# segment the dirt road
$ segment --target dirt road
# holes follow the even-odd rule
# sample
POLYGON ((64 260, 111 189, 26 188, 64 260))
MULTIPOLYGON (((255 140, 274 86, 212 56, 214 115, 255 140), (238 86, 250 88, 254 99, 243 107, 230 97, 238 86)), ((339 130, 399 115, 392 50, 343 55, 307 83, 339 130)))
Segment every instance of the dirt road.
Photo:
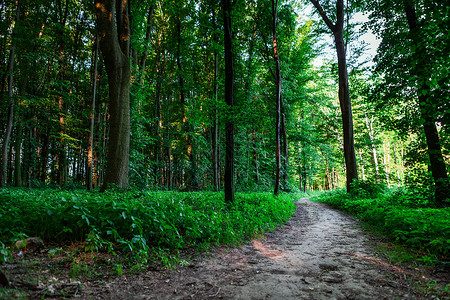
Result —
POLYGON ((414 275, 409 271, 393 266, 375 258, 373 244, 354 219, 323 205, 311 202, 307 198, 298 200, 296 215, 285 225, 261 239, 256 239, 240 248, 225 249, 221 248, 189 265, 176 270, 148 272, 133 279, 120 278, 101 286, 86 286, 82 294, 82 298, 109 299, 396 299, 417 299, 422 297, 414 293, 408 286, 406 279, 414 275))

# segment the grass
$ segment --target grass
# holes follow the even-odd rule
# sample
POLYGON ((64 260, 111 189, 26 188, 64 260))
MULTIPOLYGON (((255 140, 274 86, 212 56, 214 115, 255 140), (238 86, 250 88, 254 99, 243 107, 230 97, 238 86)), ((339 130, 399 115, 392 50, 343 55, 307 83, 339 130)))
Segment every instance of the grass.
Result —
POLYGON ((227 206, 222 193, 196 192, 155 192, 134 190, 122 192, 112 190, 104 193, 90 192, 83 190, 74 191, 13 189, 2 189, 0 193, 0 262, 9 260, 11 247, 16 240, 29 236, 38 236, 48 243, 62 244, 81 242, 86 252, 102 252, 125 255, 138 264, 144 264, 155 257, 167 265, 173 264, 177 251, 191 247, 205 249, 213 245, 236 245, 258 234, 272 230, 290 218, 295 210, 291 195, 285 194, 275 198, 269 193, 237 193, 235 203, 227 206))
POLYGON ((403 188, 387 189, 382 186, 357 182, 351 194, 347 194, 344 190, 324 194, 314 199, 314 201, 322 202, 355 215, 364 222, 397 242, 411 249, 420 254, 418 259, 431 264, 437 263, 448 266, 450 259, 450 208, 435 208, 431 194, 424 191, 403 188))

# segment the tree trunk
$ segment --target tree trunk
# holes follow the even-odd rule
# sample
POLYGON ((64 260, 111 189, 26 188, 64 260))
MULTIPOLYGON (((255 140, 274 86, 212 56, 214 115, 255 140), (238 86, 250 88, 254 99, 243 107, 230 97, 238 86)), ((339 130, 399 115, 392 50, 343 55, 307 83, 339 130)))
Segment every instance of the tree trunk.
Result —
POLYGON ((275 66, 276 76, 275 74, 276 97, 276 117, 275 132, 276 154, 276 167, 274 195, 277 196, 279 193, 280 188, 281 168, 281 141, 280 137, 281 107, 281 81, 280 66, 278 49, 277 40, 276 30, 277 22, 277 12, 278 0, 272 0, 272 29, 273 33, 272 36, 274 56, 275 66))
POLYGON ((67 168, 68 170, 67 161, 67 150, 65 138, 65 126, 64 117, 66 114, 67 109, 65 109, 65 104, 61 95, 58 102, 59 110, 59 118, 60 136, 58 145, 57 156, 57 172, 58 170, 57 177, 58 185, 62 188, 64 187, 66 182, 67 176, 67 168))
MULTIPOLYGON (((14 110, 15 102, 13 96, 14 67, 15 55, 15 38, 14 34, 15 30, 13 28, 13 32, 10 52, 7 69, 8 79, 8 93, 7 97, 8 101, 8 116, 6 128, 5 133, 3 138, 2 153, 2 157, 0 175, 0 187, 5 188, 7 180, 8 153, 9 146, 14 120, 14 110)), ((16 21, 15 19, 16 26, 20 19, 20 4, 18 0, 16 3, 16 21)))
POLYGON ((386 182, 389 189, 390 185, 390 176, 389 174, 390 170, 389 166, 390 160, 389 148, 390 148, 389 144, 389 140, 385 141, 383 141, 384 159, 385 169, 386 182))
POLYGON ((359 149, 360 163, 361 168, 362 172, 362 180, 364 181, 366 180, 365 173, 365 169, 363 160, 362 151, 363 150, 359 149))
POLYGON ((400 186, 401 184, 400 170, 399 169, 397 157, 397 153, 396 144, 394 144, 393 147, 393 152, 394 164, 396 169, 397 179, 397 186, 400 186))
POLYGON ((365 117, 367 127, 369 132, 369 136, 371 143, 371 147, 373 158, 376 176, 376 180, 379 185, 380 183, 380 176, 379 169, 377 152, 375 142, 375 134, 373 128, 373 119, 372 117, 370 121, 367 115, 365 117))
POLYGON ((252 140, 253 154, 252 152, 254 166, 254 170, 255 174, 254 176, 255 184, 258 185, 259 181, 259 166, 257 150, 257 142, 256 144, 257 139, 257 135, 254 126, 252 129, 252 140))
POLYGON ((426 51, 420 38, 420 26, 418 22, 415 10, 409 3, 405 1, 404 6, 410 32, 410 37, 415 45, 414 53, 413 54, 417 61, 415 68, 411 70, 411 76, 417 76, 422 83, 417 86, 419 105, 421 117, 424 121, 423 127, 425 133, 432 176, 435 184, 435 196, 437 204, 441 206, 446 206, 450 205, 446 200, 450 198, 450 185, 445 164, 442 153, 439 136, 435 123, 435 118, 433 115, 433 104, 429 96, 431 93, 431 89, 428 83, 427 84, 429 69, 423 55, 426 51))
POLYGON ((216 47, 215 47, 218 42, 217 37, 215 30, 217 26, 216 21, 215 10, 213 7, 212 12, 213 24, 214 32, 213 36, 214 48, 214 69, 213 92, 214 105, 213 112, 213 116, 212 137, 211 141, 212 147, 212 163, 213 181, 214 189, 217 193, 219 190, 219 170, 218 163, 219 159, 218 152, 218 111, 217 107, 218 103, 218 52, 216 47))
MULTIPOLYGON (((57 182, 60 187, 64 187, 67 179, 68 166, 67 155, 67 148, 65 136, 65 117, 67 114, 67 106, 65 103, 62 95, 66 93, 64 87, 60 86, 58 103, 59 111, 59 141, 57 145, 56 160, 57 158, 57 182)), ((67 4, 63 7, 61 0, 57 0, 55 9, 58 10, 54 13, 59 17, 57 29, 57 43, 56 54, 58 58, 58 67, 57 75, 58 79, 64 82, 67 76, 68 71, 67 69, 68 65, 64 59, 66 45, 64 37, 65 28, 69 9, 67 4)))
POLYGON ((93 190, 93 164, 94 158, 93 160, 94 130, 95 121, 96 101, 97 85, 98 63, 99 43, 98 36, 98 32, 95 41, 95 50, 93 59, 94 61, 93 65, 92 88, 92 94, 91 111, 89 119, 90 127, 88 141, 87 157, 86 170, 86 184, 87 190, 93 190))
POLYGON ((196 179, 196 163, 193 148, 192 142, 190 136, 191 127, 186 114, 186 108, 184 80, 183 75, 181 53, 182 34, 181 29, 182 26, 181 21, 180 13, 178 12, 176 28, 177 32, 177 56, 176 60, 177 64, 180 93, 179 98, 182 111, 182 120, 184 132, 185 133, 186 149, 190 164, 185 181, 189 189, 198 189, 198 183, 196 179))
MULTIPOLYGON (((157 71, 156 78, 155 95, 154 118, 154 126, 153 133, 156 139, 154 143, 153 150, 153 160, 154 166, 153 170, 154 180, 154 185, 157 186, 158 185, 159 161, 160 134, 161 108, 161 102, 162 86, 164 78, 165 66, 166 59, 164 54, 164 50, 160 50, 157 55, 156 70, 157 71)), ((161 49, 165 48, 164 47, 164 36, 158 41, 161 49)))
POLYGON ((128 186, 129 157, 130 137, 130 105, 129 100, 130 78, 130 64, 129 60, 130 46, 130 35, 128 13, 128 6, 129 4, 127 0, 95 0, 95 8, 100 45, 108 77, 109 91, 109 105, 110 119, 109 124, 110 130, 109 135, 108 148, 107 167, 102 190, 108 189, 108 184, 114 184, 120 187, 128 186))
MULTIPOLYGON (((46 128, 46 130, 43 136, 42 137, 42 148, 40 158, 41 156, 41 167, 40 165, 41 171, 37 172, 40 178, 42 183, 45 184, 47 177, 47 167, 49 152, 50 128, 46 128)), ((39 157, 40 156, 36 157, 39 158, 39 157)))
POLYGON ((288 174, 289 159, 288 154, 288 142, 287 138, 286 121, 286 114, 284 109, 284 105, 281 98, 281 129, 282 146, 283 150, 282 161, 282 168, 283 172, 282 176, 283 180, 281 185, 283 190, 285 191, 289 191, 288 174))
POLYGON ((14 167, 15 173, 14 177, 15 179, 15 186, 17 187, 21 187, 22 185, 22 159, 21 161, 22 153, 22 146, 23 126, 20 120, 19 119, 17 126, 16 125, 17 131, 16 135, 15 148, 15 169, 14 167))
POLYGON ((227 119, 225 128, 226 134, 226 144, 225 167, 224 184, 225 202, 230 203, 234 202, 235 198, 234 183, 234 122, 234 113, 233 109, 234 103, 234 64, 233 55, 232 22, 232 7, 231 0, 222 0, 224 24, 224 37, 225 71, 225 101, 229 110, 229 115, 227 119))
POLYGON ((347 185, 347 192, 351 191, 351 184, 353 180, 358 179, 356 158, 354 146, 354 138, 352 112, 351 103, 349 95, 349 88, 344 37, 344 32, 343 28, 344 22, 344 0, 336 0, 337 19, 336 24, 332 23, 317 0, 310 0, 317 9, 325 23, 333 33, 337 53, 338 63, 339 85, 339 99, 343 125, 344 149, 344 154, 346 169, 347 185))
POLYGON ((14 58, 15 48, 14 43, 11 47, 8 65, 8 96, 8 115, 6 128, 4 138, 3 136, 2 155, 2 162, 0 174, 0 187, 5 188, 7 183, 7 176, 8 156, 9 142, 10 142, 13 125, 14 119, 14 110, 15 102, 13 98, 13 80, 14 58))
MULTIPOLYGON (((172 177, 173 172, 173 168, 171 148, 170 145, 168 146, 166 146, 167 158, 167 182, 167 188, 170 189, 173 185, 173 175, 172 177)), ((167 140, 170 140, 170 122, 167 127, 166 125, 166 132, 167 140)))
MULTIPOLYGON (((304 150, 302 148, 301 154, 302 156, 300 165, 301 183, 301 190, 304 192, 306 192, 307 188, 307 181, 308 173, 306 167, 306 154, 304 150)), ((301 148, 301 145, 300 146, 301 148)))
POLYGON ((354 145, 354 136, 353 127, 352 110, 349 95, 349 89, 345 50, 343 34, 342 28, 337 32, 335 34, 335 40, 338 58, 339 80, 339 97, 342 117, 343 125, 344 149, 344 155, 346 166, 347 188, 348 193, 351 189, 351 184, 353 180, 358 179, 357 170, 357 166, 354 145))

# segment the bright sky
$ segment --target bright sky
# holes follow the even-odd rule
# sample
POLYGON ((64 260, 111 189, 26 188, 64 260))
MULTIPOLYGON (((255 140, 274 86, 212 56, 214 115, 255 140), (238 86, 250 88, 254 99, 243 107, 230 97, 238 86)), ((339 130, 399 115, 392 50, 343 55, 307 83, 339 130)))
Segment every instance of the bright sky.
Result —
MULTIPOLYGON (((362 62, 365 60, 369 61, 368 66, 373 65, 372 61, 376 53, 380 40, 370 31, 363 34, 359 39, 359 40, 367 43, 367 50, 358 61, 362 62)), ((325 49, 324 53, 313 62, 314 66, 318 67, 323 64, 323 61, 329 59, 335 59, 336 54, 334 47, 332 48, 325 49)), ((309 5, 303 8, 301 14, 308 15, 312 17, 313 19, 318 21, 323 22, 317 14, 312 14, 313 7, 309 5)), ((354 17, 353 21, 361 22, 362 23, 368 21, 368 16, 361 13, 357 13, 354 17)), ((329 35, 323 35, 326 40, 326 44, 333 45, 331 34, 329 35)))
MULTIPOLYGON (((371 32, 373 31, 370 31, 365 33, 360 37, 360 40, 365 42, 369 45, 368 46, 366 54, 366 58, 370 58, 369 59, 371 62, 372 60, 376 54, 377 49, 381 41, 371 32)), ((356 13, 354 20, 360 22, 364 22, 368 21, 368 19, 367 15, 364 15, 360 13, 356 13)), ((364 59, 363 57, 362 60, 364 59)))

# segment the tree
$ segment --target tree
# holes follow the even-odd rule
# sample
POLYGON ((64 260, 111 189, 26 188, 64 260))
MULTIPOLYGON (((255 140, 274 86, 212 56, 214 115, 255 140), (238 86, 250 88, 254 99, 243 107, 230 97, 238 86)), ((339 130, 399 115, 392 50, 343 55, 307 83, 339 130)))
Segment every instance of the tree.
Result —
POLYGON ((107 165, 103 188, 106 189, 108 184, 112 183, 120 187, 126 187, 128 183, 129 157, 130 137, 130 105, 129 101, 130 81, 130 64, 129 60, 130 48, 130 34, 128 8, 129 4, 128 0, 95 0, 95 8, 100 46, 108 78, 109 90, 110 133, 109 133, 107 165))
POLYGON ((234 193, 234 119, 233 111, 234 107, 234 70, 233 47, 232 16, 232 5, 231 0, 222 0, 222 4, 224 24, 224 44, 225 66, 225 101, 229 110, 229 115, 225 124, 226 138, 226 149, 225 166, 224 183, 225 201, 228 203, 233 203, 235 198, 234 193))
POLYGON ((215 6, 211 8, 212 26, 214 31, 212 40, 214 44, 213 55, 214 66, 212 99, 214 99, 214 103, 212 121, 213 125, 211 127, 211 149, 212 173, 214 190, 218 192, 220 187, 219 178, 219 149, 218 145, 219 139, 218 112, 217 108, 218 94, 218 50, 216 45, 218 44, 218 39, 216 31, 217 25, 216 19, 215 6))
MULTIPOLYGON (((15 58, 15 40, 16 38, 13 33, 10 51, 7 68, 7 74, 8 78, 7 82, 7 88, 8 92, 7 99, 8 108, 7 123, 2 146, 0 178, 0 187, 6 187, 7 175, 8 154, 9 144, 11 137, 12 127, 13 129, 14 115, 15 101, 13 97, 14 66, 15 58)), ((16 1, 16 16, 15 20, 16 26, 20 18, 20 5, 19 1, 16 1)), ((15 31, 13 28, 13 32, 15 31)))
POLYGON ((311 2, 316 8, 323 20, 334 36, 334 41, 337 53, 338 63, 339 85, 339 98, 343 127, 343 135, 344 139, 343 143, 344 147, 344 156, 346 168, 347 185, 347 191, 351 191, 351 184, 353 180, 358 179, 357 167, 354 143, 353 120, 351 103, 349 95, 349 87, 345 47, 344 36, 344 18, 345 14, 344 9, 344 0, 336 0, 336 23, 334 24, 324 11, 318 0, 310 0, 311 2))
POLYGON ((275 67, 276 104, 276 114, 275 131, 276 153, 276 176, 274 194, 276 196, 278 196, 280 187, 281 169, 281 134, 280 129, 282 104, 281 103, 281 83, 280 62, 278 49, 277 32, 277 18, 278 0, 272 0, 272 36, 275 67))
POLYGON ((92 84, 92 95, 91 110, 89 118, 89 133, 87 151, 86 176, 86 184, 87 190, 93 190, 93 163, 94 157, 93 159, 94 133, 95 115, 96 105, 97 87, 98 67, 99 45, 98 38, 98 34, 96 34, 94 45, 95 48, 93 58, 93 63, 92 80, 91 78, 92 84))
POLYGON ((450 205, 450 203, 445 203, 445 200, 450 197, 450 186, 446 168, 441 149, 438 132, 436 128, 435 120, 433 111, 434 107, 432 100, 432 91, 430 86, 427 62, 422 55, 428 50, 424 46, 420 37, 423 36, 420 25, 417 19, 415 8, 408 2, 404 1, 404 7, 410 33, 410 38, 413 43, 412 51, 413 57, 417 62, 410 71, 411 76, 418 77, 417 89, 420 112, 424 122, 423 126, 425 134, 430 162, 431 173, 435 183, 435 196, 436 200, 440 206, 450 205))
POLYGON ((425 136, 425 143, 429 160, 428 164, 434 182, 436 202, 442 206, 448 205, 445 201, 449 196, 450 186, 444 157, 442 153, 441 138, 436 123, 440 123, 442 134, 449 127, 445 117, 449 112, 447 103, 450 99, 448 88, 448 53, 444 50, 449 44, 448 40, 449 24, 448 6, 439 1, 420 0, 414 1, 383 1, 379 0, 366 5, 372 12, 369 25, 384 38, 378 50, 376 73, 383 79, 380 88, 384 95, 382 101, 389 103, 400 96, 406 99, 404 107, 415 111, 420 118, 413 121, 415 125, 411 124, 407 126, 420 128, 425 136))

